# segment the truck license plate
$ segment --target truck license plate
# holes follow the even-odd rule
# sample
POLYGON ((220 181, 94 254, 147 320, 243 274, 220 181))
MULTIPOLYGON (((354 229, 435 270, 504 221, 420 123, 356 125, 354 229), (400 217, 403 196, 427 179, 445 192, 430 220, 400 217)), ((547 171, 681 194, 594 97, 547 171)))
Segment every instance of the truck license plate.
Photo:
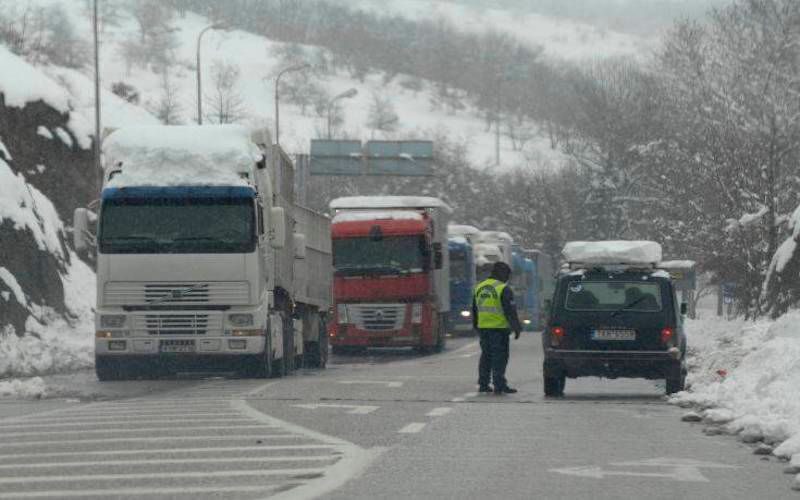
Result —
POLYGON ((176 340, 160 340, 160 351, 163 353, 195 353, 195 344, 194 340, 182 339, 176 340))
POLYGON ((634 330, 616 329, 600 329, 592 331, 592 340, 611 341, 632 341, 636 340, 636 333, 634 330))

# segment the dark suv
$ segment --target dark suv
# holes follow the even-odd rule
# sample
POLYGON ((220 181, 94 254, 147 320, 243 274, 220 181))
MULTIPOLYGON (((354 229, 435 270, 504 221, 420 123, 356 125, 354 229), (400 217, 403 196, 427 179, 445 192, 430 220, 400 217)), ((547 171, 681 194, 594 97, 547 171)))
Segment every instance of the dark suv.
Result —
POLYGON ((679 306, 674 288, 668 273, 653 269, 621 269, 594 268, 568 271, 559 276, 546 330, 542 335, 544 352, 544 391, 546 396, 563 396, 566 377, 574 378, 588 376, 666 379, 666 393, 671 394, 683 390, 686 372, 685 363, 686 340, 683 328, 683 317, 686 307, 684 303, 679 306))

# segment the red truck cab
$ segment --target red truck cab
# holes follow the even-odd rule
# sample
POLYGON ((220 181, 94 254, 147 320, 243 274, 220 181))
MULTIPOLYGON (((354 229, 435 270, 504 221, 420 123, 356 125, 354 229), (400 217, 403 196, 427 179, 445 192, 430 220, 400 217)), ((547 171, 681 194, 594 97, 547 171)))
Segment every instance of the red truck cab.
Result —
POLYGON ((330 342, 335 352, 372 347, 414 347, 423 351, 439 351, 444 347, 449 303, 447 252, 443 245, 447 236, 445 215, 449 210, 443 202, 434 198, 406 197, 352 197, 334 200, 330 206, 337 211, 331 225, 334 268, 334 321, 329 331, 330 342))

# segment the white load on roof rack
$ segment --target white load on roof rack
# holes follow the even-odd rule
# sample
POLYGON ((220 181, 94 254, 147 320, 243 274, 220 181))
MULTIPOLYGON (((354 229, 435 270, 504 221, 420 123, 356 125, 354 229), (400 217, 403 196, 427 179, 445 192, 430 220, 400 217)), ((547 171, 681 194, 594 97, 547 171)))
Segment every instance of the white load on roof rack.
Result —
POLYGON ((650 241, 576 241, 567 243, 562 251, 563 258, 571 267, 590 266, 610 266, 655 267, 662 259, 662 248, 660 244, 650 241))

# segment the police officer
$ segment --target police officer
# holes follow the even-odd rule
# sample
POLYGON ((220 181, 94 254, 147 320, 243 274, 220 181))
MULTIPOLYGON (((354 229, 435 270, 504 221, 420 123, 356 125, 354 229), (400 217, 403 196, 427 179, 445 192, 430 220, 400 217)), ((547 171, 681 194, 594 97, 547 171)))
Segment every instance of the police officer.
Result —
POLYGON ((481 355, 479 365, 479 392, 492 392, 489 384, 491 376, 495 394, 508 394, 515 393, 518 391, 508 386, 505 376, 505 372, 509 357, 509 338, 512 330, 517 340, 520 336, 521 328, 518 318, 512 288, 506 284, 511 275, 511 268, 503 262, 497 262, 493 266, 490 277, 477 285, 474 293, 472 308, 473 326, 480 334, 481 355))

